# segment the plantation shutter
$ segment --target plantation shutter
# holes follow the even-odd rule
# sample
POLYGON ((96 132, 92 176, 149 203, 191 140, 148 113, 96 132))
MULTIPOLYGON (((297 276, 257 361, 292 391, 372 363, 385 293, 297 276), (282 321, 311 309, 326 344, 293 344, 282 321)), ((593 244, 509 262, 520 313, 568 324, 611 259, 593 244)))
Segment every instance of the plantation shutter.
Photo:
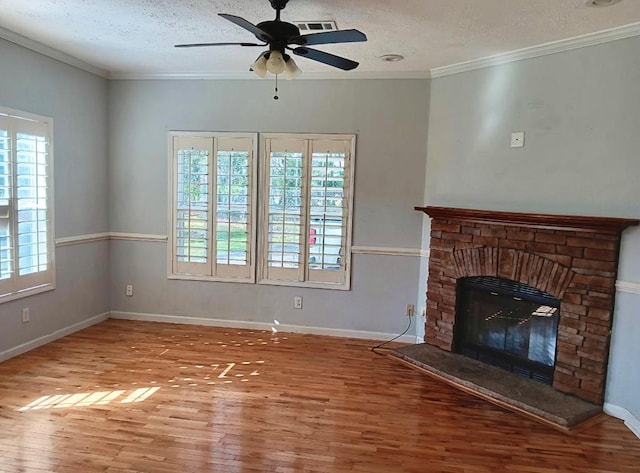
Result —
POLYGON ((260 282, 272 284, 344 289, 349 289, 350 255, 353 165, 352 155, 355 143, 354 135, 325 135, 265 134, 262 139, 262 162, 261 253, 260 282))
POLYGON ((213 154, 213 142, 212 138, 185 136, 174 137, 174 169, 175 181, 174 204, 174 261, 176 273, 200 275, 212 275, 212 269, 211 250, 213 246, 212 233, 212 223, 213 205, 211 197, 210 161, 213 154))
POLYGON ((0 118, 0 296, 53 283, 53 233, 50 227, 49 150, 50 127, 48 123, 35 120, 6 116, 0 118))
POLYGON ((222 276, 249 278, 252 274, 252 265, 251 244, 253 232, 253 226, 251 221, 252 207, 252 140, 248 138, 217 138, 216 158, 216 274, 222 276))
POLYGON ((304 198, 305 192, 305 168, 302 157, 306 154, 306 141, 295 139, 266 139, 265 144, 265 188, 267 192, 267 201, 265 205, 265 221, 262 228, 266 231, 263 237, 265 254, 263 254, 264 266, 263 276, 270 280, 304 281, 304 264, 305 248, 303 236, 306 231, 306 212, 304 198))
POLYGON ((171 275, 200 279, 254 281, 253 251, 255 236, 253 209, 255 205, 253 152, 255 144, 255 135, 172 132, 172 182, 173 188, 172 227, 172 262, 171 275))
POLYGON ((310 144, 310 184, 308 188, 309 216, 309 235, 307 281, 334 283, 344 282, 345 274, 347 227, 349 219, 349 192, 348 183, 350 182, 349 165, 351 142, 344 140, 312 140, 310 144))
POLYGON ((15 282, 11 278, 14 272, 14 241, 11 222, 13 213, 12 206, 13 193, 12 191, 13 185, 12 158, 10 132, 10 125, 8 117, 4 116, 0 116, 0 294, 5 294, 14 292, 15 288, 15 282))

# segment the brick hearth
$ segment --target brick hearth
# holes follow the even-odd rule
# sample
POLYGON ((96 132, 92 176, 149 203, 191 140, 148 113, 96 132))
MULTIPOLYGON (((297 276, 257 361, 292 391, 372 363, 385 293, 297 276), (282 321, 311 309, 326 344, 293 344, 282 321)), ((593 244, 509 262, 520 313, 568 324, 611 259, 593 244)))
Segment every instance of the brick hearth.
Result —
POLYGON ((611 218, 526 214, 435 207, 415 207, 432 217, 427 298, 427 320, 425 328, 425 342, 448 351, 453 349, 458 279, 473 276, 492 276, 520 282, 549 293, 561 301, 556 360, 553 383, 555 389, 601 405, 603 400, 613 313, 620 238, 625 227, 637 224, 639 220, 611 218))

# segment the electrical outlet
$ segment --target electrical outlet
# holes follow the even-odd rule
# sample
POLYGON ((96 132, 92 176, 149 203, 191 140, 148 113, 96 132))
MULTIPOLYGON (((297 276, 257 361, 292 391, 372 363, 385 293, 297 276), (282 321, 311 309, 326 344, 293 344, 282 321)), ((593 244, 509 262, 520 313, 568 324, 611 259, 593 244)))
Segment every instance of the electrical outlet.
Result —
POLYGON ((26 323, 28 323, 30 320, 30 312, 29 307, 26 307, 22 309, 21 314, 21 320, 23 324, 26 323))
POLYGON ((129 284, 126 287, 126 296, 130 296, 129 297, 133 296, 133 285, 129 284))
POLYGON ((414 314, 415 308, 413 304, 407 304, 405 310, 405 315, 409 317, 412 317, 414 314))
POLYGON ((297 309, 302 309, 303 305, 303 300, 301 296, 294 296, 294 308, 297 309))

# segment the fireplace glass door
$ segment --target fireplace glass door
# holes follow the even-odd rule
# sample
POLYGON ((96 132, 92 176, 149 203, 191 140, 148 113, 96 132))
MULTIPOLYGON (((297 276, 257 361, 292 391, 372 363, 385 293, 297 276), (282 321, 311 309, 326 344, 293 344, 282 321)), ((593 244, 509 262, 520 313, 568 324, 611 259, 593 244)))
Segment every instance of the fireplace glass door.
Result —
POLYGON ((471 277, 460 280, 457 300, 458 304, 455 329, 455 349, 459 353, 508 370, 522 376, 540 381, 548 384, 552 383, 555 360, 560 301, 549 294, 518 282, 492 277, 471 277))

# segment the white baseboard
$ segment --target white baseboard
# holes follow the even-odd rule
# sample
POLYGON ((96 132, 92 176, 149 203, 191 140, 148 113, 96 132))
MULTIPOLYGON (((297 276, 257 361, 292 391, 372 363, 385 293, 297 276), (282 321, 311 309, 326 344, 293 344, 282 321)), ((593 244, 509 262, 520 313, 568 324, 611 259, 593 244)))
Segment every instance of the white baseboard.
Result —
POLYGON ((4 361, 27 352, 63 337, 83 329, 101 322, 109 318, 109 313, 107 312, 59 330, 4 351, 0 353, 0 362, 4 361))
MULTIPOLYGON (((325 328, 249 321, 230 320, 182 316, 175 316, 158 314, 111 311, 111 318, 118 319, 196 325, 210 326, 272 331, 291 333, 299 333, 340 337, 366 339, 379 341, 390 340, 398 334, 325 328)), ((417 338, 413 335, 403 335, 394 341, 406 343, 415 343, 417 338)))
POLYGON ((603 407, 605 413, 612 416, 624 421, 625 425, 640 439, 640 420, 627 410, 623 408, 613 404, 605 402, 603 407))

